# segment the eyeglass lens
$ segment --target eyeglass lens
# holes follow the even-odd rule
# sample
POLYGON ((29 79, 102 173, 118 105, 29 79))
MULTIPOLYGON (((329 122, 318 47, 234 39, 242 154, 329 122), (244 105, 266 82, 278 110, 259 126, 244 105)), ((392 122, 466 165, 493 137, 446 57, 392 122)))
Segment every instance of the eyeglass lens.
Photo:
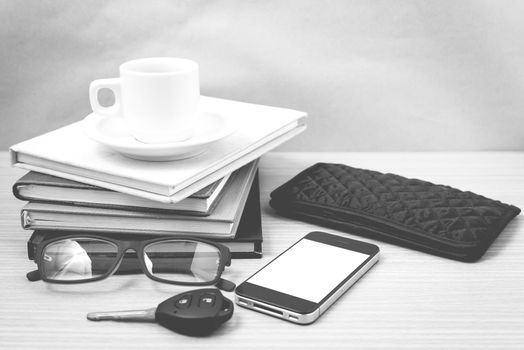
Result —
POLYGON ((98 277, 109 272, 113 266, 118 252, 118 247, 113 243, 99 239, 89 238, 62 239, 61 240, 51 243, 44 248, 43 255, 43 272, 45 277, 50 280, 65 281, 85 280, 98 277))
POLYGON ((206 243, 195 241, 175 240, 157 242, 147 245, 144 249, 144 259, 149 272, 154 276, 161 279, 172 282, 199 283, 211 282, 216 278, 219 272, 220 260, 220 252, 217 247, 206 243))

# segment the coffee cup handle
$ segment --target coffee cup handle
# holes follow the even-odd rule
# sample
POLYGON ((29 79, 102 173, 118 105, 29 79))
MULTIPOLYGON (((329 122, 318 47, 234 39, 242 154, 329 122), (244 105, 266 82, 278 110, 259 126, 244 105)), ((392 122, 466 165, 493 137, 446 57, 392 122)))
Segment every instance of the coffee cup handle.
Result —
POLYGON ((112 78, 110 79, 100 79, 92 81, 89 87, 89 95, 91 107, 94 112, 106 116, 121 116, 121 83, 120 78, 112 78), (115 98, 115 102, 112 106, 106 107, 100 105, 98 98, 98 91, 104 88, 110 89, 114 94, 115 98))

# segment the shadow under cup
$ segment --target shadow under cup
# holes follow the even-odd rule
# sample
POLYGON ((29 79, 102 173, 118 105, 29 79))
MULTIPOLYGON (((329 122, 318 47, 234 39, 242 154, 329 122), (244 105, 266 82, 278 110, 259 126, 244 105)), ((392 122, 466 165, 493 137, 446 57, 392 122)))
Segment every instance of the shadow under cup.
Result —
MULTIPOLYGON (((42 256, 43 277, 49 281, 87 282, 93 280, 101 279, 109 276, 117 269, 122 259, 126 259, 126 253, 119 257, 119 247, 112 242, 94 238, 71 238, 52 242, 44 248, 42 256)), ((148 273, 155 278, 164 281, 178 283, 207 283, 215 280, 219 274, 220 262, 220 251, 214 246, 203 242, 180 240, 167 240, 149 244, 143 248, 143 260, 148 273)), ((138 261, 133 253, 128 254, 135 257, 138 270, 138 261)))

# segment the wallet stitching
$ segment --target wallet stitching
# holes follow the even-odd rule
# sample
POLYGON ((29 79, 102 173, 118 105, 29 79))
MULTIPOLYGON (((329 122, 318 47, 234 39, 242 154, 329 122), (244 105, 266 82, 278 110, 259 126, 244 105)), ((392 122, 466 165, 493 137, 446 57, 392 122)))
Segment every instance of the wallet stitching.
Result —
MULTIPOLYGON (((407 230, 412 231, 412 233, 418 236, 426 237, 436 241, 441 240, 447 241, 455 243, 459 243, 465 245, 474 245, 474 242, 466 242, 453 240, 446 237, 431 234, 430 236, 425 232, 419 229, 404 225, 400 224, 389 219, 386 219, 364 211, 350 208, 341 209, 329 204, 322 204, 331 208, 339 212, 347 211, 357 216, 363 217, 368 216, 372 217, 381 223, 387 225, 393 226, 398 229, 407 230)), ((327 194, 332 201, 336 203, 337 201, 329 194, 325 188, 314 179, 308 175, 306 176, 317 185, 323 192, 327 194)), ((320 206, 313 202, 297 201, 298 202, 306 203, 310 203, 319 209, 320 206)), ((329 171, 324 168, 324 170, 336 178, 336 176, 329 171)), ((412 212, 409 208, 405 208, 408 212, 408 213, 412 212)), ((370 192, 376 195, 371 191, 367 187, 363 186, 370 192)), ((420 200, 420 197, 417 198, 420 200)))
MULTIPOLYGON (((506 204, 476 194, 471 192, 466 192, 444 185, 438 185, 422 180, 415 180, 436 187, 443 192, 442 187, 461 193, 468 193, 486 200, 490 201, 492 205, 502 211, 500 216, 490 216, 495 218, 495 222, 489 225, 485 217, 478 213, 478 207, 468 206, 453 206, 453 209, 470 209, 478 215, 461 215, 458 211, 456 212, 457 218, 455 219, 461 220, 476 241, 481 241, 476 233, 473 229, 483 229, 487 230, 498 222, 505 214, 503 209, 508 209, 506 204), (479 218, 486 224, 483 226, 472 226, 463 218, 479 218)), ((360 186, 364 188, 381 204, 387 204, 387 202, 382 201, 373 190, 366 186, 358 174, 352 174, 360 186)), ((420 192, 408 190, 406 184, 401 184, 397 178, 392 179, 405 190, 401 193, 409 193, 414 195, 419 202, 425 199, 420 197, 420 192)), ((343 181, 327 167, 320 167, 320 171, 325 171, 328 175, 334 177, 340 184, 343 181)), ((365 171, 371 173, 369 176, 383 186, 388 187, 374 175, 377 172, 365 171)), ((432 237, 437 237, 454 242, 465 242, 451 239, 443 236, 431 234, 432 237)), ((421 233, 426 233, 419 228, 404 225, 404 227, 415 230, 420 230, 421 233)), ((360 210, 358 211, 374 217, 384 219, 373 214, 360 210)), ((322 185, 309 176, 308 177, 325 191, 322 185)), ((413 210, 404 206, 404 208, 409 214, 413 214, 413 210)), ((397 225, 403 225, 390 219, 385 219, 397 225)), ((431 209, 443 208, 444 209, 449 207, 432 206, 431 209)), ((433 211, 439 218, 438 223, 442 220, 437 211, 433 211)), ((342 166, 334 164, 338 169, 342 166)), ((423 210, 430 208, 419 208, 423 210)), ((405 200, 400 203, 404 204, 405 200)), ((356 208, 351 210, 357 211, 356 208)), ((389 174, 395 176, 399 175, 389 174)), ((392 193, 390 190, 388 193, 392 193)))
MULTIPOLYGON (((378 240, 386 238, 385 240, 389 239, 389 243, 397 243, 399 242, 404 243, 404 246, 409 248, 415 246, 417 249, 422 251, 427 250, 443 255, 448 255, 460 258, 465 258, 470 256, 466 253, 465 249, 469 250, 477 246, 460 247, 447 245, 445 242, 437 242, 444 246, 441 248, 434 246, 425 245, 424 241, 415 240, 392 234, 382 231, 378 232, 365 225, 358 223, 340 221, 335 219, 326 224, 335 224, 344 226, 347 230, 347 225, 353 226, 379 235, 378 240), (450 252, 449 248, 456 249, 450 252)), ((299 211, 284 214, 293 217, 293 215, 306 219, 312 219, 314 223, 325 222, 323 217, 299 211)), ((357 232, 356 234, 363 235, 357 232)))
MULTIPOLYGON (((487 231, 504 224, 506 218, 512 215, 512 210, 517 209, 516 207, 487 198, 468 191, 462 191, 448 186, 435 184, 420 180, 416 180, 426 184, 440 188, 438 189, 446 188, 460 193, 471 194, 481 199, 490 201, 494 208, 501 210, 502 215, 498 216, 494 216, 495 220, 491 225, 479 226, 472 226, 463 218, 479 218, 487 225, 486 218, 479 214, 478 207, 467 206, 453 207, 455 209, 470 209, 478 215, 461 215, 458 211, 456 219, 461 219, 475 240, 467 242, 461 241, 438 235, 433 234, 429 234, 419 228, 407 226, 362 210, 346 208, 349 213, 359 217, 366 217, 375 218, 379 223, 402 230, 408 231, 418 236, 428 238, 434 241, 441 241, 470 246, 474 246, 477 242, 490 241, 492 234, 479 239, 478 235, 472 230, 481 228, 487 231)), ((336 174, 334 174, 321 163, 315 164, 317 165, 303 171, 287 184, 283 185, 276 191, 277 193, 289 187, 293 187, 292 183, 302 176, 306 177, 315 183, 333 202, 337 202, 329 192, 320 184, 308 174, 316 168, 319 168, 335 178, 341 184, 343 183, 336 174)), ((375 192, 372 191, 357 177, 360 186, 367 190, 377 200, 383 204, 375 192)), ((339 212, 343 212, 343 210, 327 203, 321 205, 330 208, 339 212)), ((321 206, 313 202, 301 201, 296 202, 312 205, 321 209, 321 206)), ((416 191, 405 191, 408 193, 414 194, 419 201, 423 200, 416 191)), ((407 211, 408 214, 413 214, 413 210, 404 206, 402 209, 407 211)), ((438 218, 437 222, 443 220, 437 211, 433 211, 438 218)), ((407 186, 401 184, 397 179, 392 179, 404 188, 407 186)), ((435 209, 449 207, 434 206, 435 209)), ((382 184, 378 179, 374 179, 379 183, 382 184)), ((304 194, 300 188, 299 193, 304 194)), ((472 200, 470 197, 466 199, 472 200)))
MULTIPOLYGON (((369 219, 374 220, 386 226, 391 226, 396 229, 410 233, 418 237, 424 238, 433 241, 443 243, 453 243, 457 245, 466 246, 476 246, 475 242, 470 242, 458 241, 447 238, 442 236, 430 235, 423 231, 406 226, 399 225, 399 224, 391 221, 387 221, 384 219, 371 214, 368 215, 374 217, 369 219)), ((332 210, 343 213, 345 211, 352 215, 363 218, 368 214, 364 212, 365 214, 353 210, 349 210, 345 209, 343 210, 333 206, 329 206, 329 209, 332 210)), ((319 205, 315 203, 311 202, 299 201, 294 201, 295 203, 300 204, 311 206, 320 209, 325 209, 324 205, 319 205)), ((305 213, 304 213, 306 215, 310 215, 305 213)))

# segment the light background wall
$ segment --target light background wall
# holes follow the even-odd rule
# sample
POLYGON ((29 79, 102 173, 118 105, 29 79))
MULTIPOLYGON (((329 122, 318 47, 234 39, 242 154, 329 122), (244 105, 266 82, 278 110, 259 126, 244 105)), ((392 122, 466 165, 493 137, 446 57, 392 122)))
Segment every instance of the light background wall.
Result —
POLYGON ((283 146, 279 150, 307 151, 518 150, 524 150, 524 1, 429 1, 323 1, 319 0, 273 1, 202 1, 77 1, 13 1, 0 1, 0 148, 5 149, 12 144, 82 118, 90 112, 87 90, 90 80, 116 76, 120 62, 139 57, 172 56, 191 58, 200 63, 202 94, 303 110, 310 114, 309 129, 299 137, 283 146))

